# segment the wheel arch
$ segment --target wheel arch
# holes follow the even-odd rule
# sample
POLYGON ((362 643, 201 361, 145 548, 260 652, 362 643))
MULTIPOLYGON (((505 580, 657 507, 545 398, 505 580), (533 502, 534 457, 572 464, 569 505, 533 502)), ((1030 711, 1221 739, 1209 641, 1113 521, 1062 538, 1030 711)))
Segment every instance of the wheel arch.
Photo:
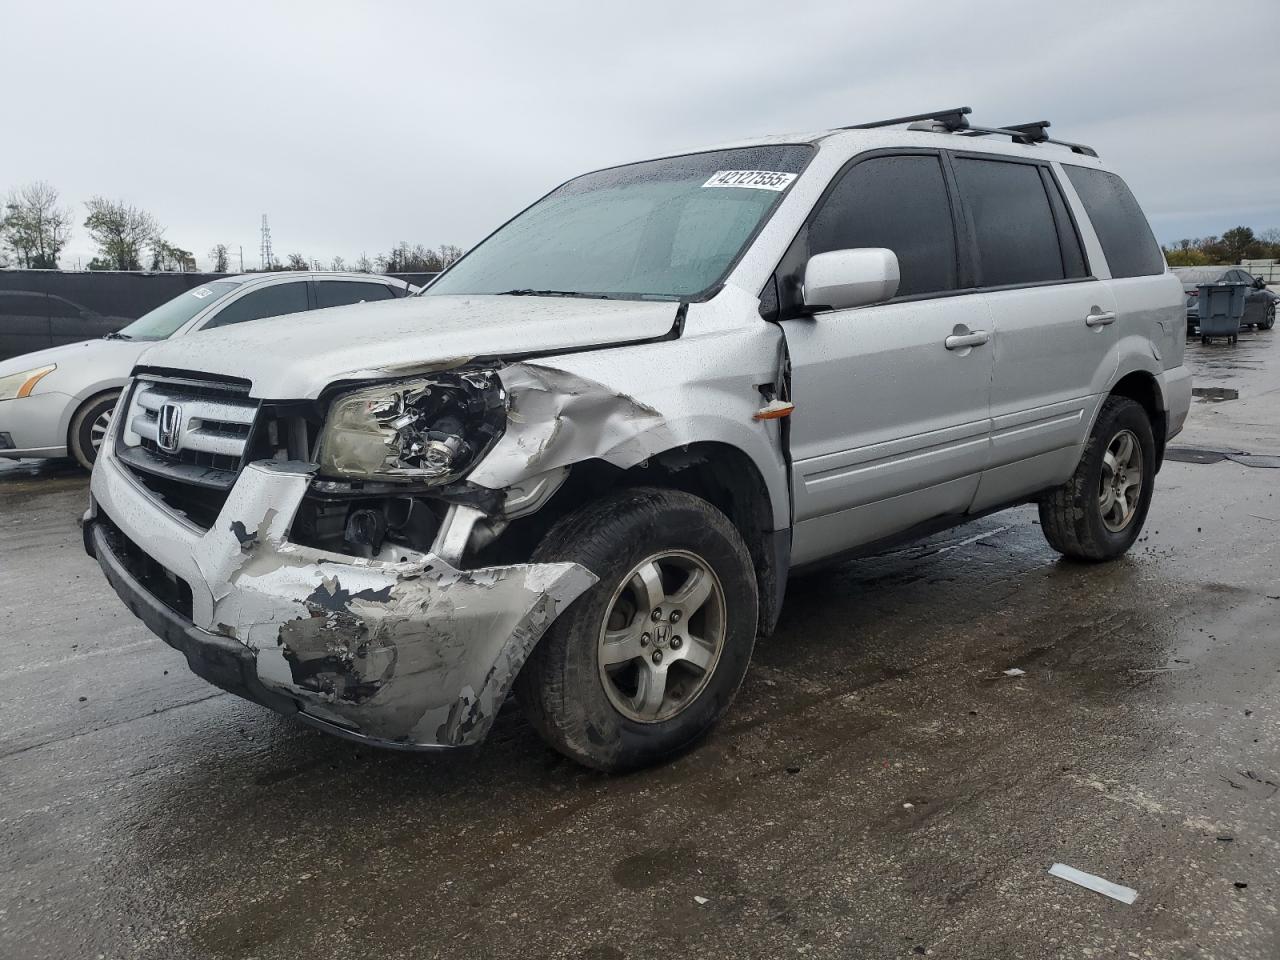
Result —
POLYGON ((739 447, 720 441, 703 441, 670 448, 624 470, 601 459, 588 459, 572 465, 569 476, 554 496, 536 514, 514 521, 493 545, 496 552, 486 560, 516 561, 524 557, 561 516, 616 489, 634 486, 647 486, 681 490, 706 500, 728 518, 744 539, 755 570, 760 607, 758 632, 763 637, 773 630, 781 608, 790 561, 790 525, 783 518, 780 530, 766 480, 754 459, 739 447))
POLYGON ((1147 370, 1134 370, 1121 377, 1108 392, 1112 396, 1126 397, 1142 406, 1151 422, 1156 449, 1156 471, 1160 469, 1163 459, 1167 435, 1167 404, 1158 379, 1147 370))
POLYGON ((123 391, 123 384, 115 386, 107 386, 90 393, 76 403, 67 405, 67 414, 62 429, 62 434, 66 441, 68 454, 72 455, 73 447, 72 431, 80 414, 93 404, 111 395, 121 396, 123 391))

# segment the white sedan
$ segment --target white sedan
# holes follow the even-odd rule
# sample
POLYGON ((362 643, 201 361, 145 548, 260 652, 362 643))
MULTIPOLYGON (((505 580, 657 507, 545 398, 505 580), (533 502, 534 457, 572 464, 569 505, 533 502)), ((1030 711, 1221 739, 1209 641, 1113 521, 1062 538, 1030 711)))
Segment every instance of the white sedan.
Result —
POLYGON ((395 278, 365 274, 277 272, 220 278, 180 294, 118 331, 102 338, 45 349, 0 362, 0 457, 14 459, 74 456, 84 467, 90 468, 108 428, 117 399, 141 353, 157 341, 237 323, 324 308, 405 297, 414 288, 395 278))

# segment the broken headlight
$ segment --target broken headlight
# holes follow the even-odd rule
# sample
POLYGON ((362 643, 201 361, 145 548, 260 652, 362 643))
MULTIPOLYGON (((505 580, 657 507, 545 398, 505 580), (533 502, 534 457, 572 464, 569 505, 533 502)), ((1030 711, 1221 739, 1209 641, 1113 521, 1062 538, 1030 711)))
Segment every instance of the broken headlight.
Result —
POLYGON ((331 404, 320 441, 319 466, 323 475, 352 479, 425 482, 433 484, 451 483, 465 474, 501 436, 506 424, 506 395, 498 376, 493 370, 445 372, 429 376, 363 388, 337 396, 331 404))

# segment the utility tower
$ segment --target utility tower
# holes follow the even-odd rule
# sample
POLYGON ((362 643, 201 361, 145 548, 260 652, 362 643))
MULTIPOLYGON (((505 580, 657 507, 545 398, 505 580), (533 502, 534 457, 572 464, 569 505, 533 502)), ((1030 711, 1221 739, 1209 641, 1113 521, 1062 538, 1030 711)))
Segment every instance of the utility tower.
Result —
POLYGON ((261 261, 260 268, 263 270, 269 270, 274 262, 270 235, 270 231, 267 214, 262 214, 260 255, 261 261))

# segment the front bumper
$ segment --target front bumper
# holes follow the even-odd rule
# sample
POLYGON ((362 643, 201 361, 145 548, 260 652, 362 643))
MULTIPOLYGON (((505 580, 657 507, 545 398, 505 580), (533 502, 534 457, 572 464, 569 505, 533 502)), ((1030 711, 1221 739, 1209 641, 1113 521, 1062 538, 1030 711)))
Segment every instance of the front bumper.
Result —
POLYGON ((293 713, 331 731, 392 746, 425 748, 471 744, 484 738, 531 649, 558 614, 597 580, 588 570, 574 563, 525 564, 460 571, 431 553, 419 562, 389 563, 338 555, 288 542, 287 533, 313 473, 310 464, 262 462, 245 467, 212 528, 202 530, 157 501, 107 450, 93 473, 91 506, 85 520, 86 545, 125 604, 162 639, 185 654, 193 671, 221 688, 284 713, 293 713), (189 606, 164 600, 175 578, 190 589, 189 606))
POLYGON ((67 454, 66 425, 69 419, 69 409, 75 399, 61 392, 35 393, 25 398, 0 401, 0 433, 9 435, 9 443, 0 445, 0 458, 38 458, 61 457, 67 454))

